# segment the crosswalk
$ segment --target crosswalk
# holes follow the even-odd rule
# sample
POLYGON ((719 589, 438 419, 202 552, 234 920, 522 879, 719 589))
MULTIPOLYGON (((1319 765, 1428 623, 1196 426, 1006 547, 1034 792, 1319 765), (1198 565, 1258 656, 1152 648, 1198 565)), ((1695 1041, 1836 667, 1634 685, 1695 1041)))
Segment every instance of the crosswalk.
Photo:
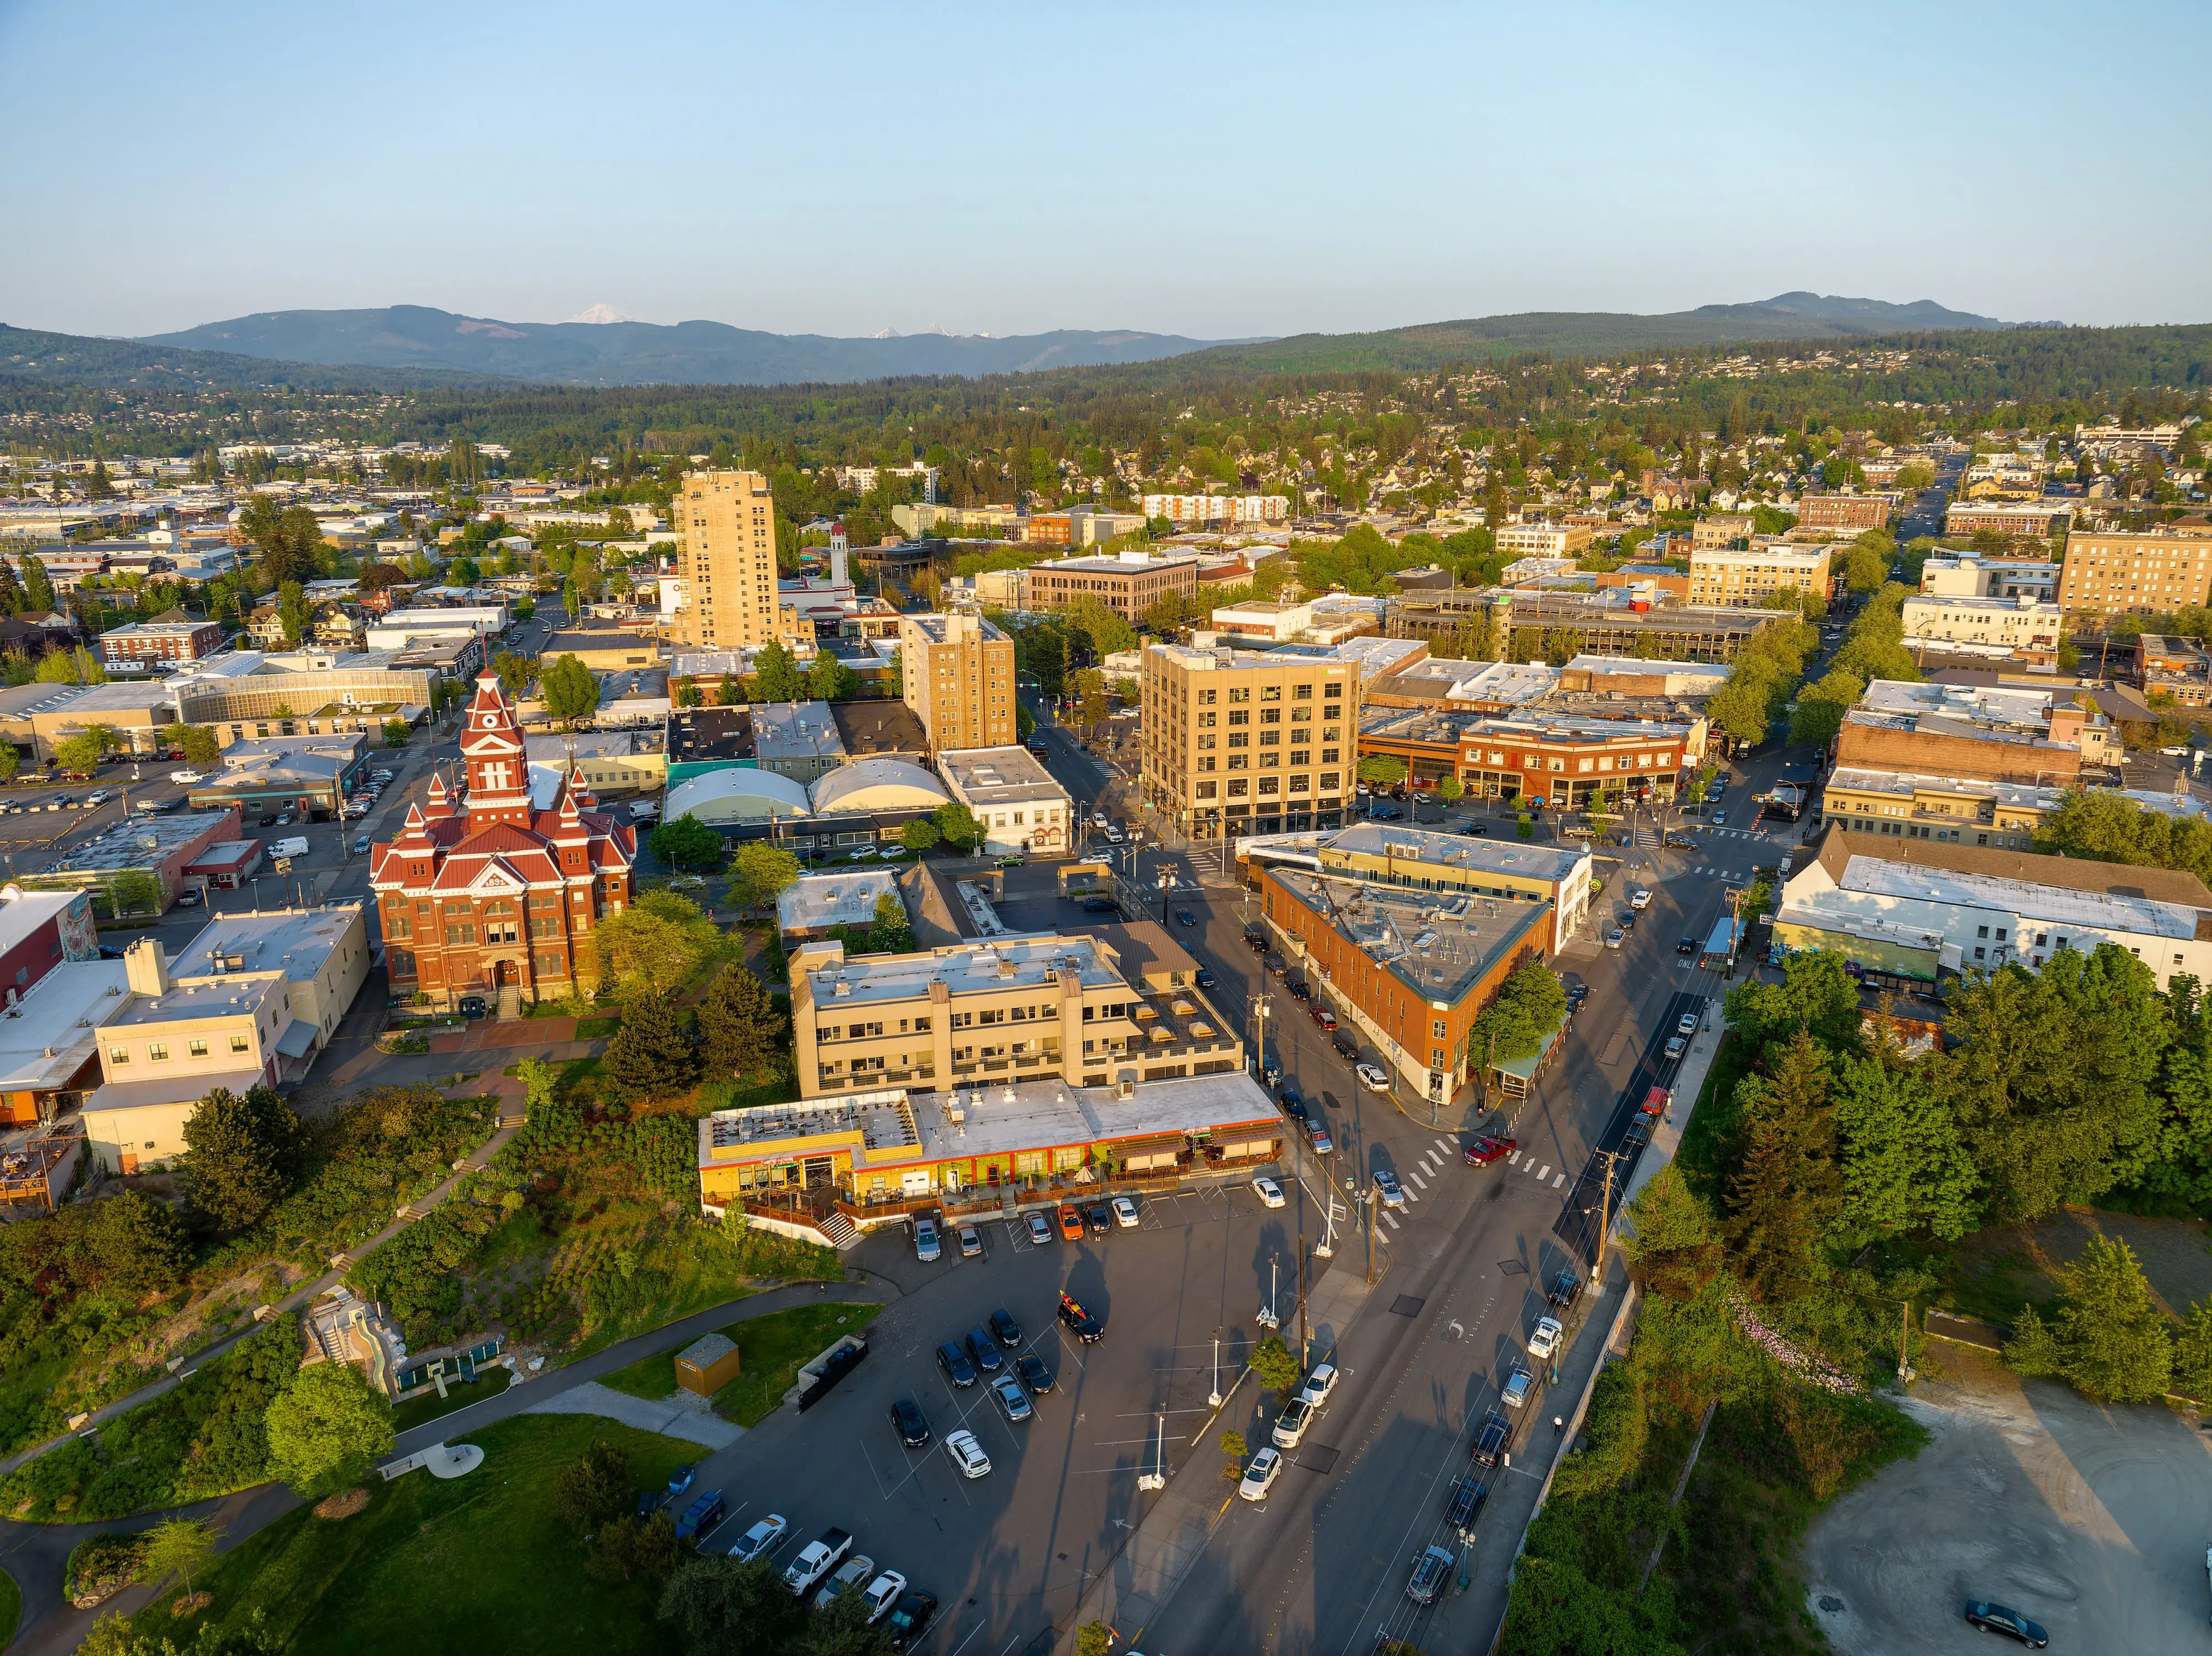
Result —
POLYGON ((1564 1189, 1567 1181, 1565 1171, 1560 1170, 1555 1175, 1553 1165, 1548 1163, 1539 1164, 1536 1157, 1516 1149, 1508 1156, 1507 1165, 1520 1174, 1530 1176, 1537 1185, 1550 1183, 1554 1189, 1564 1189))
MULTIPOLYGON (((1442 1171, 1460 1153, 1452 1142, 1438 1137, 1433 1142, 1435 1149, 1424 1151, 1419 1160, 1403 1168, 1404 1180, 1401 1186, 1409 1207, 1421 1199, 1419 1192, 1428 1192, 1430 1180, 1440 1177, 1442 1171)), ((1380 1219, 1394 1232, 1404 1228, 1395 1210, 1377 1204, 1380 1219)), ((1387 1244, 1388 1239, 1378 1229, 1376 1236, 1387 1244)))

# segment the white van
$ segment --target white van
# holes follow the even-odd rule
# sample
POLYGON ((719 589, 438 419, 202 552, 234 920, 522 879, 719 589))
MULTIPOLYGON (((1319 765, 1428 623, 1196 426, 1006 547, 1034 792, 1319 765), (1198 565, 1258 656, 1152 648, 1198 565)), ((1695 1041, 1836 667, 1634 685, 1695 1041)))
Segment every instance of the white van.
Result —
POLYGON ((270 852, 274 857, 286 858, 307 855, 309 850, 309 842, 304 836, 291 836, 276 841, 270 852))

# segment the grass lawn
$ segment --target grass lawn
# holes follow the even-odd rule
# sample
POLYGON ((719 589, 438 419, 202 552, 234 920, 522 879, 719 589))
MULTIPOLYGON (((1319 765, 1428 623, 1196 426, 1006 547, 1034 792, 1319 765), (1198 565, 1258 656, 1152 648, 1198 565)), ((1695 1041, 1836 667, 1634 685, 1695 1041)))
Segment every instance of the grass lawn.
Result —
POLYGON ((3 1570, 0 1570, 0 1649, 12 1641, 18 1625, 21 1611, 21 1592, 12 1578, 3 1570))
POLYGON ((584 1019, 578 1022, 575 1030, 575 1039, 588 1040, 611 1038, 621 1027, 623 1019, 618 1016, 584 1019))
POLYGON ((672 1397, 677 1387, 675 1368, 676 1353, 674 1350, 647 1356, 602 1378, 599 1383, 623 1393, 648 1400, 661 1400, 672 1397))
POLYGON ((511 1382, 511 1372, 503 1367, 482 1370, 474 1382, 462 1383, 449 1381, 446 1398, 440 1398, 433 1386, 423 1397, 412 1398, 394 1408, 395 1430, 402 1433, 450 1413, 501 1394, 511 1382))
POLYGON ((712 1402, 716 1412, 750 1429, 781 1405, 784 1395, 796 1382, 798 1368, 815 1356, 842 1334, 860 1332, 880 1313, 879 1305, 824 1303, 771 1313, 724 1331, 738 1344, 741 1373, 716 1393, 712 1402))
POLYGON ((337 1523, 317 1519, 309 1507, 295 1511, 224 1556, 196 1584, 215 1595, 211 1608, 191 1617, 173 1618, 167 1592, 135 1618, 137 1635, 189 1645, 204 1622, 237 1630, 257 1606, 283 1647, 323 1656, 368 1656, 448 1645, 504 1651, 591 1652, 595 1656, 656 1656, 681 1650, 675 1630, 653 1620, 658 1589, 648 1581, 623 1584, 583 1576, 581 1548, 550 1511, 556 1477, 599 1437, 627 1451, 636 1487, 662 1484, 678 1464, 698 1456, 697 1447, 590 1416, 520 1416, 466 1435, 487 1453, 477 1472, 447 1483, 414 1472, 390 1483, 370 1481, 367 1509, 337 1523))

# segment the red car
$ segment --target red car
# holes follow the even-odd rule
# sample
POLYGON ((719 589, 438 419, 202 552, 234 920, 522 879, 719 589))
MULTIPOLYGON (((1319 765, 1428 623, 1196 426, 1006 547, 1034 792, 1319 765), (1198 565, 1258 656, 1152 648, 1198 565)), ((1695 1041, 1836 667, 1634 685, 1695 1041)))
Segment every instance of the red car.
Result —
POLYGON ((1671 1106, 1672 1095, 1668 1089, 1656 1086, 1650 1089, 1641 1107, 1643 1114, 1652 1116, 1661 1115, 1671 1106))
POLYGON ((1512 1137, 1492 1135, 1484 1135, 1465 1148, 1464 1156, 1467 1165, 1482 1166, 1503 1158, 1516 1149, 1517 1142, 1512 1137))
POLYGON ((1337 1026, 1337 1020, 1332 1011, 1320 1005, 1315 1005, 1310 1008, 1310 1014, 1315 1022, 1324 1030, 1334 1030, 1337 1026))

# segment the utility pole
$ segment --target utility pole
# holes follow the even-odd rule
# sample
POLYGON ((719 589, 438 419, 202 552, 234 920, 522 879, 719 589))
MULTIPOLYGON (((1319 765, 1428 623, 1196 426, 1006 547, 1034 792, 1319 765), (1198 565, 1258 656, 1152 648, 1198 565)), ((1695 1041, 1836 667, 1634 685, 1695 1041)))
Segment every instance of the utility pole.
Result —
POLYGON ((1306 1363, 1309 1351, 1309 1336, 1307 1315, 1308 1273, 1307 1253, 1304 1242, 1303 1228, 1303 1204, 1301 1204, 1297 1240, 1299 1271, 1298 1290, 1299 1350, 1301 1367, 1306 1363))
POLYGON ((1595 1260, 1592 1268, 1591 1282, 1594 1286, 1601 1282, 1607 1231, 1609 1228, 1610 1195, 1614 1168, 1622 1153, 1619 1151, 1599 1151, 1606 1159, 1605 1182, 1599 1210, 1599 1221, 1595 1260))
POLYGON ((1900 1336, 1900 1346, 1898 1369, 1900 1384, 1907 1384, 1916 1378, 1916 1372, 1908 1364, 1908 1351, 1911 1319, 1911 1307, 1909 1299, 1904 1302, 1900 1336))

